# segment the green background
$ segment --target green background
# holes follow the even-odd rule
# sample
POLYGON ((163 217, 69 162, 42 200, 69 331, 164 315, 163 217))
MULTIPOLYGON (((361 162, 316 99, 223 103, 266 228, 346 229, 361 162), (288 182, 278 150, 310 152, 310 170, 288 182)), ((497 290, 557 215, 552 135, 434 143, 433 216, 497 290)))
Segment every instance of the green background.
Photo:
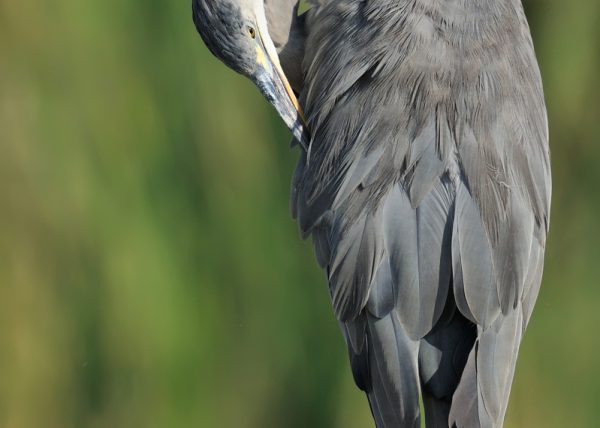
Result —
MULTIPOLYGON (((211 58, 192 25, 190 1, 124 0, 0 0, 0 427, 18 428, 119 427, 372 427, 367 402, 353 385, 343 343, 331 310, 324 277, 316 265, 309 242, 302 242, 288 210, 288 187, 298 151, 288 149, 289 133, 252 85, 211 58)), ((554 183, 553 213, 542 292, 521 350, 506 427, 596 427, 600 394, 600 263, 598 259, 600 186, 600 2, 596 0, 539 0, 526 2, 545 85, 550 120, 554 183)))

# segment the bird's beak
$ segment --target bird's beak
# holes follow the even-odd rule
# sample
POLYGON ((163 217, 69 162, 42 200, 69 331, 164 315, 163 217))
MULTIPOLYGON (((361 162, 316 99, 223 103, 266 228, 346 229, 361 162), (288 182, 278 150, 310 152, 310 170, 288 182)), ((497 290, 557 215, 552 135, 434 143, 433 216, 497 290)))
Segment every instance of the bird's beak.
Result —
POLYGON ((264 96, 274 107, 280 116, 291 131, 295 138, 305 150, 308 150, 310 139, 308 132, 307 125, 302 110, 294 93, 281 67, 276 50, 266 28, 258 28, 258 34, 259 42, 256 48, 256 61, 258 66, 253 77, 256 84, 264 96))

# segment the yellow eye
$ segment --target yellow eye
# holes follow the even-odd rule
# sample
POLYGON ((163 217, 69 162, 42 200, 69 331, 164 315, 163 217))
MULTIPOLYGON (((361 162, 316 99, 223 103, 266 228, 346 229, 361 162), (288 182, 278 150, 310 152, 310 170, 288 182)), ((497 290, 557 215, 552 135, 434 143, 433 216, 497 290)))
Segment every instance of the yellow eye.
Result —
POLYGON ((252 27, 247 27, 248 34, 249 34, 252 39, 255 39, 256 35, 256 32, 254 28, 252 27))

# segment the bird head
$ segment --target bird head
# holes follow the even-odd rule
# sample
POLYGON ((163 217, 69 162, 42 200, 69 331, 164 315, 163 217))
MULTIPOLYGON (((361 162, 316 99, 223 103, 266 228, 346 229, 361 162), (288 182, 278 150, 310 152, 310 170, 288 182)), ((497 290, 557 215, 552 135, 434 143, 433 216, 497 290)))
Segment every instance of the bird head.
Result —
POLYGON ((309 140, 305 121, 298 101, 281 67, 276 49, 268 31, 263 0, 192 0, 193 18, 196 27, 205 44, 212 53, 230 68, 252 80, 264 96, 273 106, 301 145, 306 148, 309 140))

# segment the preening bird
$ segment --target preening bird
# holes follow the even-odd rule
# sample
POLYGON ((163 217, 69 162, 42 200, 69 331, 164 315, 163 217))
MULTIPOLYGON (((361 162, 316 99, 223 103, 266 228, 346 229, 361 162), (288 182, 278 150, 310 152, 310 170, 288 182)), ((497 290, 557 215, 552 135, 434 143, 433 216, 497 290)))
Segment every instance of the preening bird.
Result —
POLYGON ((547 120, 541 78, 521 0, 318 0, 300 17, 296 0, 193 0, 193 21, 208 48, 229 67, 251 79, 283 119, 302 148, 292 184, 291 205, 303 237, 312 236, 318 264, 326 270, 333 308, 347 343, 352 372, 357 385, 366 392, 377 427, 420 427, 419 396, 423 399, 426 427, 499 427, 503 424, 520 343, 539 291, 549 219, 551 184, 547 120))

